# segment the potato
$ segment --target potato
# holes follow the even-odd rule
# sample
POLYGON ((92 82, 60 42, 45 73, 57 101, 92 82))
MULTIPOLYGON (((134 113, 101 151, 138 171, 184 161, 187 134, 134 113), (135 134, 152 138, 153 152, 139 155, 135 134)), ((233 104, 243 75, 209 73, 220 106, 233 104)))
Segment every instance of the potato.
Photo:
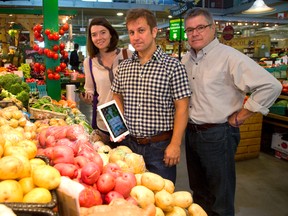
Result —
POLYGON ((154 216, 165 216, 165 215, 162 209, 158 207, 156 207, 156 215, 154 216))
POLYGON ((183 208, 187 208, 193 203, 193 199, 191 193, 187 191, 177 191, 172 194, 174 201, 173 205, 183 208))
POLYGON ((166 213, 165 216, 186 216, 187 214, 186 215, 186 210, 183 209, 183 208, 176 206, 174 206, 172 211, 166 213))
POLYGON ((151 172, 146 172, 142 174, 141 180, 141 184, 146 187, 153 191, 160 191, 164 188, 165 184, 165 182, 163 178, 159 175, 151 172))
POLYGON ((174 183, 170 180, 168 179, 164 179, 165 183, 164 188, 167 192, 172 193, 170 194, 174 193, 175 187, 174 183))
POLYGON ((162 209, 163 211, 168 212, 173 210, 173 198, 172 194, 171 194, 165 190, 162 190, 155 193, 155 202, 156 206, 162 209))
POLYGON ((17 119, 15 120, 19 120, 22 116, 23 118, 23 114, 22 111, 18 110, 15 110, 12 114, 12 118, 17 119))
POLYGON ((29 157, 27 151, 26 153, 25 149, 19 146, 14 146, 10 145, 12 146, 5 146, 4 151, 4 156, 10 156, 14 155, 12 156, 20 155, 25 156, 27 158, 29 157))
POLYGON ((5 156, 0 159, 0 180, 17 179, 20 177, 24 169, 24 166, 21 160, 18 158, 14 156, 5 156))
POLYGON ((192 203, 188 208, 188 212, 189 216, 208 216, 206 212, 205 212, 201 206, 195 203, 192 203))

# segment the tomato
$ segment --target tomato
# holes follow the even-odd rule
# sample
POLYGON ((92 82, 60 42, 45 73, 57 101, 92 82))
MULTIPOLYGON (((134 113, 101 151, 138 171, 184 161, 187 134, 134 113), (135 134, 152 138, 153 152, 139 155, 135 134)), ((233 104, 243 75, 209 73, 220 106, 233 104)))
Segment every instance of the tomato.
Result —
POLYGON ((36 44, 33 45, 33 50, 38 51, 39 50, 39 46, 36 44))
POLYGON ((61 35, 64 35, 65 31, 61 28, 59 31, 60 36, 61 35))
POLYGON ((38 53, 40 55, 44 54, 43 53, 43 49, 41 48, 39 48, 38 53))
POLYGON ((49 50, 48 48, 44 48, 44 53, 46 56, 49 50))
POLYGON ((56 66, 55 68, 55 72, 58 73, 62 70, 60 66, 56 66))
POLYGON ((66 31, 69 29, 69 24, 68 23, 64 23, 62 27, 63 30, 66 31))
POLYGON ((35 38, 39 38, 41 35, 38 31, 34 31, 34 36, 35 38))
POLYGON ((48 39, 49 40, 54 40, 54 34, 51 34, 47 35, 48 39))
POLYGON ((59 73, 55 73, 54 75, 54 79, 57 80, 59 80, 61 77, 59 73))
POLYGON ((53 49, 55 52, 59 50, 59 46, 58 45, 55 45, 54 44, 53 49))
POLYGON ((46 68, 44 64, 41 64, 40 66, 40 70, 43 71, 45 71, 46 68))
POLYGON ((42 26, 40 24, 36 24, 33 28, 33 31, 36 31, 41 32, 42 30, 42 26))
POLYGON ((54 53, 53 58, 55 60, 57 60, 59 58, 59 54, 58 53, 54 53))
POLYGON ((37 38, 39 42, 43 42, 44 40, 45 39, 41 36, 37 38))
POLYGON ((47 57, 49 58, 53 58, 54 54, 54 52, 50 50, 47 52, 47 57))
POLYGON ((60 50, 64 50, 65 48, 65 44, 64 43, 60 43, 60 44, 59 46, 60 50))
POLYGON ((67 66, 66 63, 62 62, 60 64, 61 70, 64 70, 66 67, 67 66))
POLYGON ((48 70, 47 68, 47 74, 52 74, 53 72, 53 70, 49 68, 48 70))
POLYGON ((51 30, 49 29, 45 29, 45 33, 47 36, 51 34, 51 30))
POLYGON ((63 56, 66 60, 69 56, 68 52, 65 51, 64 55, 63 56))
POLYGON ((52 73, 50 73, 47 75, 48 79, 53 80, 54 78, 54 74, 52 73))
POLYGON ((58 32, 55 32, 54 35, 54 40, 57 41, 60 39, 60 36, 58 32))
POLYGON ((36 62, 35 64, 34 62, 34 68, 40 68, 40 63, 36 62))

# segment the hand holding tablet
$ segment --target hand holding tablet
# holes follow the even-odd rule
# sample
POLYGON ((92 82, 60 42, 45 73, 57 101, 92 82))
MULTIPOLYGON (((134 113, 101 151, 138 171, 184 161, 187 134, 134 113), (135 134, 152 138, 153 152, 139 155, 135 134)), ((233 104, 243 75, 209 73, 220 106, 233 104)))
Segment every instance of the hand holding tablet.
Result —
POLYGON ((124 136, 128 135, 129 133, 128 129, 125 122, 124 118, 115 100, 111 100, 113 101, 108 102, 97 107, 98 110, 111 136, 113 141, 116 142, 124 136))

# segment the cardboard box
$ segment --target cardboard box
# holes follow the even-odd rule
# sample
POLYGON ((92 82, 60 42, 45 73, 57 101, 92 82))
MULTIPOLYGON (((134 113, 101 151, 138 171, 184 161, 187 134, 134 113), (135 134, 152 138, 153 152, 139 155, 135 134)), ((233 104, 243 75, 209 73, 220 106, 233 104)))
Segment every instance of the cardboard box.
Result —
POLYGON ((273 133, 272 138, 271 148, 280 152, 285 153, 283 154, 288 154, 288 133, 273 133))

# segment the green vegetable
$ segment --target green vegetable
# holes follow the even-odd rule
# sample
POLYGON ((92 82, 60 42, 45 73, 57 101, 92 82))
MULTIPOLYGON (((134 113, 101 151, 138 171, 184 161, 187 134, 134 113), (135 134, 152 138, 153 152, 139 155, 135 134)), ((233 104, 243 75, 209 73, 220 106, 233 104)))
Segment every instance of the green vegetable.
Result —
POLYGON ((16 99, 20 100, 26 108, 28 106, 29 98, 29 93, 26 92, 26 91, 22 91, 16 95, 16 99))

